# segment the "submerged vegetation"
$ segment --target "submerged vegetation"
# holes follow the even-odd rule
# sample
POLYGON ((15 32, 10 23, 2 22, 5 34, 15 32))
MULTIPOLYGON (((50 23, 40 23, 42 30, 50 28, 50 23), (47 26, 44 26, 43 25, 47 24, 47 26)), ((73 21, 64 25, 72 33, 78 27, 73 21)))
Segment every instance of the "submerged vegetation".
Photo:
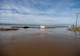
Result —
POLYGON ((18 28, 0 28, 0 31, 7 31, 14 30, 18 30, 18 28))
POLYGON ((16 26, 14 26, 10 27, 6 28, 8 27, 2 27, 1 26, 0 31, 6 31, 17 30, 20 28, 26 29, 30 27, 26 26, 20 27, 16 26))
POLYGON ((80 26, 76 26, 78 27, 71 27, 67 29, 71 31, 76 31, 80 32, 80 26))

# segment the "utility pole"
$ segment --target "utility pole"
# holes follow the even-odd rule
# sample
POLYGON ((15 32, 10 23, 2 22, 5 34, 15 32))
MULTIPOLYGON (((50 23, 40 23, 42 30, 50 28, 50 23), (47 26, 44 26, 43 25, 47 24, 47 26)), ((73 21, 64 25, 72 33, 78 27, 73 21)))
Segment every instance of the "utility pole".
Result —
POLYGON ((76 13, 76 22, 75 26, 77 27, 78 22, 78 18, 80 13, 76 13))
POLYGON ((80 13, 77 13, 76 16, 76 22, 75 26, 77 27, 78 15, 80 13))

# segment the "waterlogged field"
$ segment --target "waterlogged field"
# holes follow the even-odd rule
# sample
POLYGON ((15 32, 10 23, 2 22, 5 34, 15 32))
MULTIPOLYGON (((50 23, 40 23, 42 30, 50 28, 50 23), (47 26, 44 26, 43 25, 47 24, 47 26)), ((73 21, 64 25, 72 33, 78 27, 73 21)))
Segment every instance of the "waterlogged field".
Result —
POLYGON ((79 56, 80 54, 80 32, 76 32, 68 31, 67 28, 51 28, 43 29, 33 28, 30 28, 26 29, 21 29, 14 31, 0 31, 0 56, 79 56))

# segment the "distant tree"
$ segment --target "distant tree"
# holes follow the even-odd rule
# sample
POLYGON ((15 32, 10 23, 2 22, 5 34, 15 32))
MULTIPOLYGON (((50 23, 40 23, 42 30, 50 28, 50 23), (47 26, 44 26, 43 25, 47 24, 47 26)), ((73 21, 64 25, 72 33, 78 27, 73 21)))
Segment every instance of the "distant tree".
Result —
POLYGON ((30 28, 27 26, 22 27, 25 29, 30 28))

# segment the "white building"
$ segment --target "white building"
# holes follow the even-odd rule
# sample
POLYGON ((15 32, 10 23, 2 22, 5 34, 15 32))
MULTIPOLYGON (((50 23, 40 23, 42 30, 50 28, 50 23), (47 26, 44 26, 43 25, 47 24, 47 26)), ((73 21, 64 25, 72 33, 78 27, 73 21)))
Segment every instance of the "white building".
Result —
POLYGON ((40 26, 40 29, 45 29, 45 26, 41 25, 43 26, 40 26))

